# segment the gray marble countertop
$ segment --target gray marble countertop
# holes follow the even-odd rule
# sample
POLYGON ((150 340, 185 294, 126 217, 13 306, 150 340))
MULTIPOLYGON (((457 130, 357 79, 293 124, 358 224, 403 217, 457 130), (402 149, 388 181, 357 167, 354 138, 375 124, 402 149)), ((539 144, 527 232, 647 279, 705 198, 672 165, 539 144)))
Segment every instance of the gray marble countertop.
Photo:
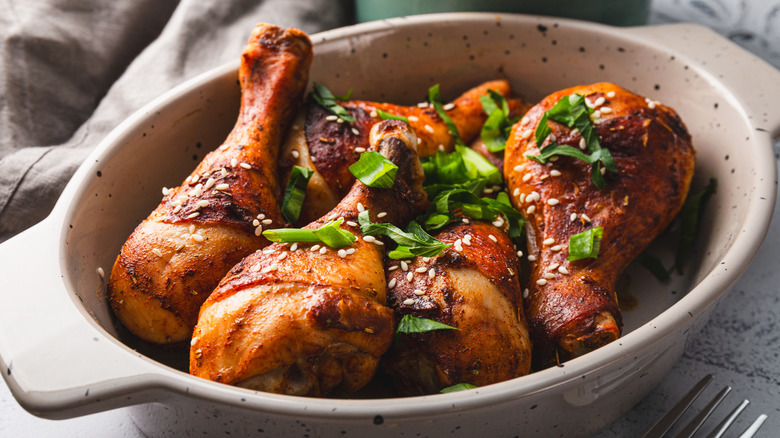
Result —
MULTIPOLYGON (((749 268, 724 299, 719 302, 708 323, 686 348, 684 356, 657 388, 626 415, 602 431, 597 437, 627 437, 640 436, 696 382, 705 374, 714 374, 715 380, 692 407, 700 408, 724 386, 729 385, 734 389, 714 414, 723 416, 743 399, 749 399, 751 403, 727 436, 736 436, 762 412, 770 416, 758 436, 769 437, 780 436, 780 296, 780 270, 777 265, 780 258, 780 205, 778 202, 769 232, 763 245, 749 268)), ((649 24, 676 22, 695 22, 711 27, 780 69, 780 0, 654 0, 649 24)), ((50 436, 65 437, 102 437, 109 436, 142 437, 126 411, 121 409, 63 421, 41 420, 19 407, 4 382, 0 387, 0 437, 50 436)), ((780 158, 780 144, 775 144, 775 155, 780 158)), ((707 423, 705 432, 715 425, 707 423)), ((693 417, 689 412, 683 419, 693 417)))

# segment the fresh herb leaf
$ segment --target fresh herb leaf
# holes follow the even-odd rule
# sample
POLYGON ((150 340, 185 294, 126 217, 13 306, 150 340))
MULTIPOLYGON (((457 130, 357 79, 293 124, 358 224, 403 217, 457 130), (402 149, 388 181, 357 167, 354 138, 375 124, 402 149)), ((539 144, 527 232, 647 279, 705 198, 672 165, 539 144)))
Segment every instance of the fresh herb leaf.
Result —
POLYGON ((297 221, 305 198, 308 182, 314 172, 309 169, 295 165, 293 168, 285 190, 281 209, 284 216, 288 222, 293 223, 297 221))
POLYGON ((686 198, 681 211, 681 235, 674 263, 674 267, 679 273, 683 274, 683 267, 689 256, 692 250, 694 241, 698 233, 701 217, 707 202, 717 189, 717 183, 715 179, 711 178, 708 184, 699 192, 686 198))
POLYGON ((407 314, 402 317, 399 323, 396 333, 401 334, 407 334, 424 333, 439 330, 458 330, 460 329, 430 319, 417 317, 407 314))
POLYGON ((360 181, 367 186, 378 188, 389 188, 393 186, 398 169, 398 167, 381 154, 374 151, 368 151, 361 154, 359 160, 349 167, 350 172, 360 181))
POLYGON ((659 258, 652 255, 646 253, 642 253, 640 259, 641 264, 656 277, 660 280, 665 281, 670 280, 670 271, 666 269, 662 262, 659 258))
POLYGON ((601 242, 603 235, 603 227, 597 226, 581 233, 571 236, 569 240, 569 253, 568 260, 571 261, 579 260, 587 258, 598 258, 601 242))
POLYGON ((408 124, 410 123, 407 117, 401 115, 397 115, 389 113, 386 112, 380 109, 377 109, 376 111, 381 120, 386 120, 390 119, 399 120, 406 122, 408 124))
POLYGON ((335 96, 328 88, 321 84, 314 82, 313 85, 313 90, 311 93, 312 98, 322 107, 347 122, 355 122, 355 120, 347 111, 347 110, 336 102, 337 99, 342 100, 347 100, 351 96, 352 90, 345 96, 335 96))
POLYGON ((388 256, 392 258, 408 258, 408 255, 427 257, 432 257, 440 255, 447 248, 451 246, 440 241, 431 236, 416 222, 411 221, 405 231, 389 223, 372 223, 367 209, 359 214, 358 219, 361 228, 361 232, 365 235, 378 236, 388 236, 402 248, 395 255, 406 254, 402 257, 394 257, 393 251, 388 256))
POLYGON ((477 386, 467 383, 458 383, 460 384, 453 385, 445 388, 439 391, 441 393, 446 393, 455 392, 473 389, 477 388, 477 386))
POLYGON ((440 118, 443 120, 454 140, 456 145, 465 146, 460 137, 459 132, 455 124, 443 108, 441 101, 439 89, 439 83, 429 88, 429 102, 435 109, 440 118))
POLYGON ((480 178, 484 178, 486 184, 499 185, 504 181, 500 170, 477 152, 464 146, 456 146, 455 151, 448 153, 439 150, 434 156, 422 159, 423 168, 426 177, 425 181, 427 186, 439 184, 462 184, 474 181, 480 178))
POLYGON ((488 116, 481 130, 480 136, 487 148, 491 152, 499 152, 505 149, 506 144, 511 128, 515 121, 509 118, 509 109, 508 104, 505 98, 493 90, 488 90, 488 94, 479 97, 484 111, 488 116))
POLYGON ((287 228, 266 230, 261 234, 272 242, 279 242, 290 243, 294 242, 317 243, 322 243, 332 248, 340 248, 351 245, 356 241, 355 235, 348 231, 340 228, 340 226, 343 222, 343 218, 339 218, 338 220, 329 222, 317 229, 311 229, 307 228, 301 229, 287 228))

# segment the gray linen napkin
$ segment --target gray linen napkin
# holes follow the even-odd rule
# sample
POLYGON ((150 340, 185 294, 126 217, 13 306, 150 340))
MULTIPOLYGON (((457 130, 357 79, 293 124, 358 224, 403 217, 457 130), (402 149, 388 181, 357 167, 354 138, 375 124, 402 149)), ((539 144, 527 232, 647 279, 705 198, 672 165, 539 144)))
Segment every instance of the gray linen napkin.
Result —
POLYGON ((352 19, 351 2, 340 0, 40 0, 30 2, 15 2, 8 0, 0 10, 0 242, 43 219, 50 211, 66 183, 90 151, 119 123, 142 106, 185 80, 219 65, 236 60, 255 24, 263 21, 312 33, 347 24, 352 19))

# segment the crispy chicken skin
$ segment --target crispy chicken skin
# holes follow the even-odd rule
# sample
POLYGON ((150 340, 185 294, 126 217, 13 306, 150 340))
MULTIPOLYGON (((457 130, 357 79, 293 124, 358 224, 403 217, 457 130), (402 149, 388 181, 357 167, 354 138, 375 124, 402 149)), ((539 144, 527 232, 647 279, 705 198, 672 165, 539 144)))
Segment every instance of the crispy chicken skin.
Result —
MULTIPOLYGON (((671 108, 648 100, 611 83, 598 83, 559 91, 542 100, 514 127, 506 148, 505 174, 513 204, 525 215, 529 258, 536 257, 530 264, 529 298, 525 301, 526 314, 535 348, 533 365, 541 367, 584 354, 618 338, 622 324, 615 291, 616 280, 629 263, 664 230, 680 209, 688 191, 695 164, 695 153, 689 133, 679 117, 671 108), (534 140, 534 133, 540 119, 559 99, 573 93, 581 94, 600 111, 592 116, 601 145, 610 150, 618 169, 618 173, 606 172, 606 185, 601 191, 591 182, 590 165, 570 157, 563 156, 546 166, 526 158, 526 154, 537 155, 539 151, 534 140), (597 226, 603 227, 603 238, 598 259, 567 261, 569 237, 597 226)), ((551 120, 550 125, 558 143, 579 147, 581 134, 551 120)))
POLYGON ((372 132, 371 144, 400 168, 394 185, 391 189, 370 188, 357 181, 343 200, 327 215, 307 227, 318 228, 332 218, 345 218, 341 227, 358 236, 356 243, 340 250, 313 248, 314 244, 274 244, 247 257, 224 278, 203 306, 193 336, 190 353, 190 371, 193 375, 220 382, 264 391, 300 395, 322 395, 335 388, 350 392, 358 390, 373 377, 381 355, 389 348, 394 336, 393 311, 386 306, 386 281, 383 266, 384 246, 362 239, 357 217, 361 210, 368 209, 373 222, 389 222, 401 227, 426 207, 427 199, 422 187, 423 173, 415 152, 416 137, 404 122, 389 120, 376 125, 372 132), (376 216, 381 212, 387 212, 381 219, 376 216))
MULTIPOLYGON (((452 151, 455 142, 446 125, 433 107, 403 106, 394 104, 352 100, 339 102, 357 121, 348 123, 340 123, 325 109, 310 100, 306 108, 306 114, 299 116, 281 154, 284 163, 282 167, 290 167, 294 164, 314 170, 314 174, 309 183, 300 222, 308 223, 331 209, 346 193, 355 181, 348 167, 359 159, 361 151, 368 148, 368 134, 372 126, 381 120, 376 114, 376 110, 407 117, 418 138, 418 155, 424 157, 435 154, 437 150, 452 151)), ((488 88, 506 97, 511 94, 511 87, 506 80, 496 80, 484 83, 467 91, 451 102, 446 111, 457 127, 460 137, 467 144, 477 137, 487 116, 484 112, 479 98, 488 93, 488 88)))
POLYGON ((395 311, 398 321, 404 314, 435 320, 459 330, 438 330, 425 333, 399 335, 383 363, 383 369, 394 378, 395 387, 404 395, 431 394, 458 383, 466 383, 482 386, 525 375, 531 370, 531 343, 523 311, 519 275, 520 263, 511 241, 503 231, 487 223, 475 221, 470 223, 450 226, 435 237, 445 243, 455 244, 440 256, 427 259, 420 257, 414 259, 407 269, 396 260, 388 264, 391 288, 388 293, 388 301, 395 311), (413 280, 407 280, 410 272, 413 280))
POLYGON ((121 322, 133 333, 145 340, 157 343, 175 343, 189 339, 201 305, 228 270, 247 255, 269 243, 257 230, 256 219, 269 227, 278 227, 284 224, 278 204, 280 190, 277 178, 277 157, 279 148, 306 86, 312 54, 311 42, 303 32, 262 24, 255 28, 242 54, 239 78, 242 94, 240 111, 236 124, 222 145, 207 155, 182 185, 171 190, 146 220, 138 226, 125 243, 113 267, 108 288, 111 306, 121 322))

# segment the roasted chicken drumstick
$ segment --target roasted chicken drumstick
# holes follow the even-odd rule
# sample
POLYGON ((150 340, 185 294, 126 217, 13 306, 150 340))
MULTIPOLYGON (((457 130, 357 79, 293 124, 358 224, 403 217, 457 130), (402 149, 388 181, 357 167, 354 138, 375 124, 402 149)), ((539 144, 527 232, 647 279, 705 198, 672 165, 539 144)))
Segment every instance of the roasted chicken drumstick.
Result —
POLYGON ((122 248, 112 270, 109 285, 110 302, 115 313, 127 328, 142 339, 157 343, 173 343, 189 340, 200 306, 227 271, 247 255, 270 243, 259 235, 263 227, 278 227, 284 224, 279 207, 279 185, 277 179, 277 157, 279 148, 306 86, 312 54, 311 42, 305 34, 295 29, 283 29, 269 25, 257 25, 243 52, 239 75, 242 94, 240 112, 235 126, 221 146, 207 155, 182 185, 169 191, 154 212, 135 229, 122 248))
POLYGON ((372 222, 387 222, 402 226, 427 206, 427 199, 422 187, 423 174, 416 152, 416 137, 405 123, 393 119, 378 124, 372 129, 371 144, 399 168, 394 185, 388 189, 368 187, 359 182, 333 210, 306 228, 318 229, 331 220, 343 218, 342 228, 358 237, 354 244, 337 250, 317 244, 305 243, 276 243, 247 257, 224 278, 203 306, 193 336, 190 353, 190 374, 219 382, 272 392, 301 395, 320 395, 336 388, 352 393, 363 386, 374 376, 380 357, 390 346, 394 333, 393 311, 386 306, 386 283, 383 265, 384 248, 375 237, 364 238, 357 223, 359 213, 368 209, 372 222))
POLYGON ((400 334, 384 361, 383 368, 393 376, 396 388, 404 395, 430 394, 459 383, 466 383, 482 386, 525 375, 531 370, 531 345, 523 311, 519 275, 520 263, 511 241, 503 231, 485 222, 475 222, 450 226, 435 237, 439 240, 452 245, 441 256, 429 258, 417 257, 410 263, 393 261, 389 265, 390 289, 387 300, 395 310, 398 319, 405 315, 434 320, 457 329, 444 329, 412 334, 400 334))
MULTIPOLYGON (((670 108, 639 96, 613 84, 600 83, 559 91, 543 99, 514 127, 506 148, 505 174, 513 204, 525 215, 530 266, 529 296, 524 305, 535 348, 534 363, 543 366, 581 355, 616 339, 621 332, 621 316, 615 292, 615 281, 628 264, 654 239, 664 230, 680 209, 687 194, 695 163, 695 153, 688 131, 676 113, 670 108), (591 164, 570 156, 559 156, 557 160, 542 164, 527 157, 540 154, 534 134, 544 114, 559 101, 575 93, 583 97, 595 111, 589 116, 602 147, 610 150, 618 172, 605 172, 603 190, 594 184, 591 164), (597 227, 604 229, 597 258, 570 261, 570 237, 597 227)), ((549 119, 550 133, 542 147, 552 142, 585 150, 586 143, 580 131, 549 119)))

